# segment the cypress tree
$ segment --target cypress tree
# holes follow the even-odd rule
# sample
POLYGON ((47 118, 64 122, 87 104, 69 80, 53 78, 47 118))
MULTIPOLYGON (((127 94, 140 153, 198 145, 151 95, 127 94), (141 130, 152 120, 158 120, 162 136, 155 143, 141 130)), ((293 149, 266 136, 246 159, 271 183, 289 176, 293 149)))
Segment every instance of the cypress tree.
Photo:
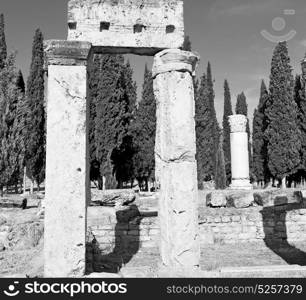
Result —
POLYGON ((265 140, 264 133, 266 128, 265 111, 266 103, 269 96, 267 88, 263 79, 261 83, 259 104, 258 105, 254 112, 253 125, 253 141, 252 145, 253 149, 253 156, 252 171, 254 179, 257 183, 261 182, 265 182, 268 180, 267 157, 267 144, 265 140))
POLYGON ((153 89, 153 83, 152 72, 148 70, 147 66, 146 64, 144 74, 144 81, 142 91, 142 97, 137 109, 135 119, 133 123, 133 136, 135 152, 134 159, 134 174, 141 186, 144 181, 147 188, 148 188, 148 180, 155 180, 155 155, 154 151, 155 147, 156 125, 156 102, 153 89))
POLYGON ((197 153, 196 155, 198 168, 198 182, 199 188, 203 188, 203 182, 212 180, 214 178, 215 164, 215 153, 216 151, 215 146, 214 125, 211 108, 211 103, 209 99, 210 91, 208 86, 208 82, 206 74, 203 74, 195 101, 195 110, 196 132, 196 139, 197 153))
POLYGON ((132 179, 133 175, 133 157, 134 153, 133 144, 133 139, 131 129, 131 124, 133 119, 136 106, 137 96, 137 87, 136 83, 133 79, 133 70, 131 66, 129 60, 123 67, 122 71, 122 75, 121 82, 124 93, 123 92, 122 105, 125 110, 124 112, 125 114, 122 120, 123 124, 123 128, 124 134, 122 142, 119 146, 115 148, 113 155, 114 169, 119 188, 122 188, 122 184, 132 179))
POLYGON ((16 145, 15 152, 18 156, 18 176, 20 179, 24 171, 25 163, 25 158, 27 138, 27 119, 29 114, 30 114, 26 96, 25 95, 25 85, 22 73, 19 71, 16 84, 19 91, 20 91, 21 95, 17 105, 17 110, 15 124, 15 130, 14 128, 15 134, 16 145))
POLYGON ((89 72, 88 73, 89 105, 90 114, 89 125, 89 145, 90 167, 90 181, 98 181, 98 185, 99 189, 103 189, 103 184, 102 179, 100 175, 100 165, 97 157, 96 140, 96 133, 97 111, 97 107, 99 91, 98 89, 101 76, 102 76, 102 71, 101 64, 103 59, 103 55, 94 55, 93 59, 90 63, 88 67, 89 72))
POLYGON ((223 147, 225 163, 225 167, 227 179, 227 185, 229 185, 231 181, 231 163, 230 134, 231 130, 230 129, 229 116, 233 115, 233 113, 231 101, 231 95, 229 85, 227 80, 225 80, 224 87, 224 105, 223 126, 223 147))
POLYGON ((27 89, 26 93, 27 109, 28 112, 26 124, 26 145, 25 143, 26 151, 25 158, 28 175, 31 179, 37 181, 38 186, 45 180, 45 145, 46 143, 45 126, 44 89, 44 58, 43 39, 43 35, 41 31, 37 29, 34 37, 32 51, 32 60, 30 70, 30 74, 27 81, 27 89))
MULTIPOLYGON (((122 151, 122 145, 127 141, 125 140, 128 136, 131 118, 131 108, 135 99, 136 92, 128 89, 127 78, 131 76, 131 71, 128 66, 124 64, 124 59, 122 55, 104 55, 101 64, 101 76, 98 88, 98 100, 96 106, 97 110, 95 131, 96 149, 96 153, 100 166, 100 173, 101 177, 105 176, 106 180, 106 188, 116 188, 116 178, 121 181, 117 162, 122 151)), ((134 83, 128 85, 135 87, 134 83)))
POLYGON ((5 62, 7 58, 7 48, 5 34, 5 27, 4 16, 2 13, 0 16, 0 69, 1 69, 5 66, 5 62))
POLYGON ((252 152, 250 136, 250 125, 248 115, 248 107, 245 95, 243 91, 241 94, 239 94, 237 98, 236 109, 235 108, 236 114, 238 114, 245 115, 247 118, 247 122, 246 131, 248 135, 248 149, 249 157, 250 171, 252 168, 252 152))
MULTIPOLYGON (((214 150, 211 158, 215 163, 216 161, 216 157, 220 142, 220 128, 217 119, 215 107, 215 98, 214 85, 214 81, 212 75, 211 65, 209 61, 208 63, 207 68, 207 81, 208 95, 208 99, 210 107, 211 115, 212 131, 211 133, 213 137, 214 141, 214 150)), ((216 174, 214 174, 214 179, 216 176, 216 174)))
POLYGON ((298 110, 296 102, 294 100, 294 82, 292 74, 292 70, 286 42, 280 42, 276 47, 274 51, 271 65, 270 86, 270 96, 267 102, 266 114, 268 125, 265 134, 268 145, 268 164, 271 174, 276 178, 282 181, 282 187, 285 187, 285 181, 287 176, 292 174, 296 171, 300 164, 300 149, 301 151, 300 133, 298 125, 298 110))
POLYGON ((23 97, 22 93, 17 86, 17 73, 15 67, 15 55, 10 55, 4 62, 3 68, 0 71, 0 142, 0 188, 2 193, 4 185, 14 184, 18 182, 19 167, 18 154, 15 149, 19 146, 18 141, 16 138, 15 125, 17 113, 17 109, 18 101, 23 97))
POLYGON ((306 105, 305 84, 302 79, 300 75, 297 75, 295 79, 295 84, 294 95, 295 101, 297 104, 299 113, 298 115, 299 127, 300 131, 301 151, 301 161, 300 168, 305 174, 306 168, 306 105))
POLYGON ((16 84, 20 91, 24 94, 25 94, 25 84, 22 72, 21 71, 20 69, 17 76, 17 79, 16 84))
POLYGON ((227 186, 226 181, 227 181, 226 178, 225 166, 224 155, 223 150, 222 143, 219 143, 219 146, 217 151, 216 160, 216 164, 215 169, 216 167, 215 174, 216 174, 215 179, 215 186, 217 190, 221 190, 226 189, 227 186))

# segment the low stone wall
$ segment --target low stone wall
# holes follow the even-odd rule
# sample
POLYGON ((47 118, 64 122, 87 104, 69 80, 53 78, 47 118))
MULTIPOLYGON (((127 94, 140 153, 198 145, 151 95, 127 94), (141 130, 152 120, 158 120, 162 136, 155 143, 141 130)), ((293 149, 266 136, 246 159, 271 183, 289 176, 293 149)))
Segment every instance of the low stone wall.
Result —
MULTIPOLYGON (((275 244, 285 245, 296 242, 306 241, 306 206, 302 203, 294 203, 277 206, 258 207, 251 207, 243 209, 229 208, 207 208, 204 201, 201 201, 199 211, 199 219, 200 237, 202 246, 217 244, 237 244, 263 242, 275 252, 275 244)), ((134 205, 118 210, 114 208, 98 207, 89 207, 88 212, 88 235, 87 254, 88 270, 98 272, 106 269, 114 271, 118 271, 122 266, 128 263, 135 254, 148 248, 154 248, 155 253, 159 243, 159 227, 157 215, 157 201, 143 199, 134 205)))
POLYGON ((121 267, 129 262, 135 254, 145 248, 154 248, 158 247, 159 231, 157 212, 140 211, 137 205, 133 205, 121 210, 116 210, 115 208, 95 207, 90 207, 88 210, 87 268, 88 272, 98 272, 107 270, 117 272, 121 267))
POLYGON ((286 241, 290 242, 301 241, 306 241, 306 209, 298 207, 298 205, 285 205, 277 207, 255 207, 243 209, 224 208, 218 209, 205 208, 201 210, 200 217, 200 234, 202 242, 207 244, 226 243, 230 244, 241 243, 250 243, 264 240, 267 243, 276 243, 286 241))

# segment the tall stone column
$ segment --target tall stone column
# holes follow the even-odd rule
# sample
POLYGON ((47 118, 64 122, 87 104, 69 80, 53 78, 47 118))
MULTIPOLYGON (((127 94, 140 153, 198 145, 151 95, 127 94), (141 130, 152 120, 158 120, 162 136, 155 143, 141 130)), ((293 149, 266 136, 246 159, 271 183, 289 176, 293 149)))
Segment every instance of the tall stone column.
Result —
POLYGON ((157 105, 156 162, 157 177, 160 182, 159 216, 161 235, 160 246, 161 260, 162 258, 161 274, 167 274, 171 276, 191 274, 198 270, 200 258, 200 248, 198 230, 198 201, 196 151, 195 122, 195 111, 193 77, 199 57, 190 52, 183 51, 176 49, 162 51, 155 56, 153 69, 154 89, 157 105))
POLYGON ((45 51, 48 63, 47 124, 46 190, 45 213, 44 258, 44 277, 79 277, 85 274, 86 209, 90 196, 88 146, 88 102, 86 98, 87 88, 87 61, 92 44, 85 42, 78 42, 56 41, 52 40, 45 43, 45 51))
POLYGON ((229 117, 229 119, 231 130, 230 141, 231 139, 231 158, 232 178, 231 189, 244 190, 251 190, 252 186, 250 183, 249 164, 248 141, 248 135, 246 131, 247 117, 243 115, 234 115, 229 117))

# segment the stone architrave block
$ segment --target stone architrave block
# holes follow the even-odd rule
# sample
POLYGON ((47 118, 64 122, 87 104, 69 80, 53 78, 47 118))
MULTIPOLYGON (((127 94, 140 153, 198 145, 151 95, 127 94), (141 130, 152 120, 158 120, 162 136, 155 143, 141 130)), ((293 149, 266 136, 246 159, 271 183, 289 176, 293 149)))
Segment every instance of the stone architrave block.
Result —
POLYGON ((184 40, 184 29, 183 0, 85 0, 70 0, 68 4, 68 40, 79 41, 87 41, 92 43, 96 52, 129 53, 133 53, 143 55, 154 55, 158 52, 165 49, 173 49, 182 47, 184 40))

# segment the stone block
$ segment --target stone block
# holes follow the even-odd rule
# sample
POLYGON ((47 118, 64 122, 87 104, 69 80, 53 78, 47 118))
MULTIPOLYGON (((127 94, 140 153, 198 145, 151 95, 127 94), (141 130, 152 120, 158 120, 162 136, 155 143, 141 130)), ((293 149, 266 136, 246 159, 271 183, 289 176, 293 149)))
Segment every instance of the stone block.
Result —
POLYGON ((27 198, 19 197, 17 198, 0 198, 0 208, 17 208, 26 209, 27 205, 27 198))
POLYGON ((243 208, 247 208, 253 206, 254 203, 253 192, 248 192, 236 191, 231 193, 226 197, 227 199, 227 203, 228 207, 233 207, 238 209, 243 208))
POLYGON ((257 205, 265 207, 270 206, 283 206, 289 204, 298 204, 302 202, 302 197, 300 193, 296 192, 291 194, 287 193, 282 193, 282 191, 278 190, 268 190, 266 191, 255 192, 254 195, 254 200, 257 205))
POLYGON ((94 206, 110 206, 117 207, 126 206, 136 201, 137 196, 134 190, 128 189, 130 190, 112 190, 100 191, 98 190, 92 191, 91 205, 94 206))
POLYGON ((225 193, 222 191, 215 191, 208 194, 207 193, 206 200, 206 206, 215 208, 226 207, 227 203, 225 193))
POLYGON ((241 217, 237 215, 233 216, 232 217, 232 221, 235 222, 241 222, 241 217))
POLYGON ((228 216, 222 216, 221 219, 222 217, 222 222, 225 223, 230 223, 231 221, 230 217, 228 216))

